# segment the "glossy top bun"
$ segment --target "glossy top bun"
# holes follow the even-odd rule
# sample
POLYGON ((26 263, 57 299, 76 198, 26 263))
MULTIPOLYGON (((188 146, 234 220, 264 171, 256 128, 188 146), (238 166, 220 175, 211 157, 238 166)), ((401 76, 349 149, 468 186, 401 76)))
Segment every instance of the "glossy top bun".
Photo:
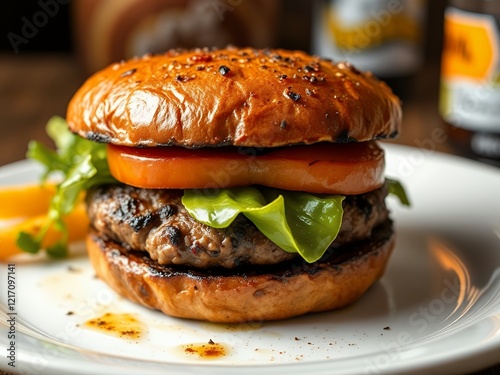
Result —
POLYGON ((400 102, 387 86, 369 73, 362 73, 347 63, 336 63, 297 51, 240 49, 230 48, 217 50, 199 49, 187 51, 173 50, 161 55, 147 56, 112 65, 90 77, 73 97, 68 107, 67 120, 71 130, 91 140, 129 146, 177 145, 191 147, 232 145, 236 146, 267 147, 295 144, 308 144, 323 141, 338 142, 363 141, 374 139, 396 137, 402 117, 400 102))

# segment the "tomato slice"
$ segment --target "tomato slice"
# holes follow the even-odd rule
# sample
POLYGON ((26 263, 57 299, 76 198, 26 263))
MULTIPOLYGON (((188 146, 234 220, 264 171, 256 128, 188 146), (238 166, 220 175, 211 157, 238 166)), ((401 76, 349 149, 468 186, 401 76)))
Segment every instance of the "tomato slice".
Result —
POLYGON ((311 145, 283 147, 268 150, 261 154, 251 148, 241 149, 230 147, 190 149, 175 146, 167 147, 142 148, 108 145, 108 161, 112 175, 119 181, 133 186, 145 188, 170 188, 175 189, 196 188, 200 189, 211 188, 221 188, 256 184, 291 190, 331 194, 361 194, 375 189, 381 186, 384 180, 384 151, 374 142, 359 142, 361 143, 339 144, 322 143, 311 145))

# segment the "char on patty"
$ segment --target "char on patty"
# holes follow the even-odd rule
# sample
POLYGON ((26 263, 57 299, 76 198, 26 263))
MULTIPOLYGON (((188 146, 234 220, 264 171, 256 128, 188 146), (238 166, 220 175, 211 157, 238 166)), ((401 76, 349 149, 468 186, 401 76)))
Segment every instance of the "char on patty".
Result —
MULTIPOLYGON (((89 191, 87 197, 88 212, 91 224, 101 235, 130 249, 148 252, 151 258, 160 264, 171 265, 183 265, 201 268, 217 267, 232 268, 245 264, 276 264, 293 258, 298 255, 284 251, 268 239, 244 215, 239 215, 228 228, 217 229, 198 222, 191 217, 181 202, 182 190, 160 190, 142 189, 124 185, 107 185, 89 191)), ((381 188, 363 195, 347 196, 343 203, 344 214, 341 229, 334 243, 340 245, 360 240, 370 236, 372 229, 388 219, 388 212, 384 200, 387 193, 386 188, 381 188)))

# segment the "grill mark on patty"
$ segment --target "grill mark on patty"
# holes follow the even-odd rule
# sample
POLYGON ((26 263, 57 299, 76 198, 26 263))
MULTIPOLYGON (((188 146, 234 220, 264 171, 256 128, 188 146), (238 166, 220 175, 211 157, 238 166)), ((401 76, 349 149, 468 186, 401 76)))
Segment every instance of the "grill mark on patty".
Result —
MULTIPOLYGON (((143 206, 140 201, 133 195, 118 194, 116 197, 119 204, 117 208, 113 213, 117 219, 122 221, 137 233, 152 226, 157 226, 160 221, 163 221, 175 213, 175 209, 171 205, 166 205, 154 211, 147 211, 142 214, 143 206)), ((108 199, 113 199, 110 195, 108 199)))
POLYGON ((156 216, 153 215, 149 213, 148 214, 141 216, 135 216, 130 219, 130 225, 135 232, 139 232, 140 230, 145 228, 151 224, 156 217, 156 216))
POLYGON ((166 235, 170 242, 172 246, 178 246, 181 242, 181 233, 176 227, 170 226, 166 226, 164 229, 166 235))
POLYGON ((117 209, 114 213, 118 220, 122 220, 132 228, 136 233, 143 229, 152 222, 152 217, 151 213, 139 214, 137 206, 138 206, 138 202, 134 198, 126 196, 120 195, 117 198, 119 205, 117 209))
MULTIPOLYGON (((215 229, 198 222, 192 218, 181 203, 182 190, 152 190, 135 188, 125 185, 108 185, 89 191, 87 198, 89 216, 92 226, 104 236, 130 249, 148 252, 152 259, 161 264, 183 265, 200 268, 218 267, 233 268, 249 264, 261 265, 274 264, 293 259, 298 255, 286 252, 267 239, 247 218, 240 214, 228 228, 215 229)), ((343 203, 344 212, 342 227, 331 248, 362 239, 370 235, 373 228, 388 219, 388 213, 384 200, 387 193, 385 186, 372 192, 354 196, 347 196, 343 203)))

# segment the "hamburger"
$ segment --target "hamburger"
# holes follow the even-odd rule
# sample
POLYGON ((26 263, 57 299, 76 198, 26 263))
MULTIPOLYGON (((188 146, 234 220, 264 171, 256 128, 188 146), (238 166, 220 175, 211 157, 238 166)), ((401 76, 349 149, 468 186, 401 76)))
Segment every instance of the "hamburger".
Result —
POLYGON ((359 299, 383 273, 394 246, 395 238, 385 199, 391 187, 384 176, 384 153, 375 140, 395 137, 399 131, 402 114, 400 101, 383 82, 345 62, 337 63, 298 51, 228 47, 224 49, 173 50, 159 55, 149 55, 114 64, 91 76, 75 94, 68 106, 67 123, 72 132, 90 141, 107 144, 107 161, 110 173, 117 181, 96 186, 88 191, 86 200, 90 226, 86 241, 89 258, 98 276, 123 297, 171 316, 217 322, 244 322, 282 319, 344 307, 359 299))

